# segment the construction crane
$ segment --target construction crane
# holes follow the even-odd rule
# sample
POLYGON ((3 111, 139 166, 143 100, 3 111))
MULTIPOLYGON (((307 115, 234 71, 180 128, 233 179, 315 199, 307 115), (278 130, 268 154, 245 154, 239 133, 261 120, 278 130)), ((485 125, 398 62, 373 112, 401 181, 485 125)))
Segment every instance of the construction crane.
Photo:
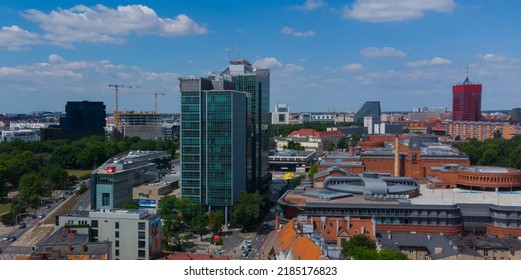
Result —
POLYGON ((140 88, 137 86, 129 86, 117 84, 112 84, 107 86, 112 87, 116 88, 115 89, 115 109, 114 113, 115 125, 114 139, 117 141, 118 140, 119 124, 119 115, 118 102, 119 88, 140 88))
POLYGON ((155 98, 154 102, 155 100, 154 107, 154 113, 157 113, 157 96, 160 95, 165 95, 165 93, 154 93, 154 98, 155 98))

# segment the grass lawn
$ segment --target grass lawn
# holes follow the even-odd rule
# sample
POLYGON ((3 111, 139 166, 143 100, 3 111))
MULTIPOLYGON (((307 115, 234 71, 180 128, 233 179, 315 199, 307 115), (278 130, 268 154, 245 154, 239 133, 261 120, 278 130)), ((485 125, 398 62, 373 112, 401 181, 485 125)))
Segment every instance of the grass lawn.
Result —
POLYGON ((75 176, 78 178, 80 178, 85 175, 88 174, 92 173, 92 170, 75 170, 67 169, 67 171, 69 175, 70 176, 74 175, 75 176))
POLYGON ((11 203, 5 203, 7 204, 0 205, 0 215, 2 215, 9 212, 11 209, 11 203))

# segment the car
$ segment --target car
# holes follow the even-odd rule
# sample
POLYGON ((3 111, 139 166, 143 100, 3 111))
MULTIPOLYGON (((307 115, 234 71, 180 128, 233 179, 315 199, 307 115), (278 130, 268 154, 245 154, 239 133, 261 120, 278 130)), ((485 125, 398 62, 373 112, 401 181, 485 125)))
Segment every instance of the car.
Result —
POLYGON ((10 235, 7 235, 2 238, 4 239, 2 240, 7 241, 12 237, 10 235))
POLYGON ((249 251, 245 250, 244 252, 243 250, 242 257, 247 257, 249 253, 249 251))
POLYGON ((41 219, 45 217, 45 213, 41 213, 38 215, 39 216, 37 217, 41 219))
POLYGON ((26 228, 27 227, 26 223, 20 223, 19 228, 20 229, 26 228))
POLYGON ((46 209, 50 209, 52 207, 50 205, 46 205, 45 207, 46 209))
POLYGON ((11 236, 9 240, 7 241, 13 242, 17 240, 18 239, 14 236, 11 236))

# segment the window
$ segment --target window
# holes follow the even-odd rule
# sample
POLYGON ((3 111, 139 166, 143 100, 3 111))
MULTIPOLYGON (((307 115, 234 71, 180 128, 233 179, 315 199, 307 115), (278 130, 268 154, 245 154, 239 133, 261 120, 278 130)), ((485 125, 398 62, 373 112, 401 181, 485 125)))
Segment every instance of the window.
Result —
POLYGON ((409 254, 412 254, 410 255, 414 254, 414 249, 413 248, 409 248, 409 254))
POLYGON ((143 250, 138 250, 138 258, 145 258, 146 254, 144 253, 147 251, 143 250))
POLYGON ((138 241, 138 248, 145 248, 146 244, 146 242, 144 241, 140 241, 142 240, 138 241))
POLYGON ((110 193, 102 193, 102 206, 110 206, 110 193))
POLYGON ((115 222, 115 228, 118 229, 119 229, 119 222, 115 222))
POLYGON ((91 221, 91 225, 93 228, 97 228, 98 226, 98 221, 97 220, 93 220, 91 221))
POLYGON ((120 255, 120 251, 118 250, 119 249, 115 250, 115 256, 119 256, 120 255))
POLYGON ((488 250, 483 250, 483 255, 484 257, 488 257, 488 250))
POLYGON ((119 240, 116 240, 115 243, 115 247, 119 247, 120 245, 119 244, 119 240))
POLYGON ((119 235, 119 231, 115 231, 115 238, 119 238, 120 236, 119 235))
POLYGON ((142 231, 138 232, 138 239, 145 239, 145 232, 140 232, 142 231))
POLYGON ((145 223, 143 222, 139 222, 138 225, 138 230, 145 230, 145 223))

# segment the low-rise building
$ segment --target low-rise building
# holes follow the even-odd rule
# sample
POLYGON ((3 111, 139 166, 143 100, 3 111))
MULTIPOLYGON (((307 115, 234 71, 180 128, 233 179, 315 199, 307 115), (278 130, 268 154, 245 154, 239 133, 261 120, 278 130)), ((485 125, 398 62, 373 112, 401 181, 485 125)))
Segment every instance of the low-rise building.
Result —
POLYGON ((145 210, 130 210, 100 209, 92 211, 74 211, 58 217, 58 228, 63 227, 79 227, 83 226, 89 229, 91 242, 111 241, 112 245, 112 251, 110 255, 114 260, 146 260, 154 258, 161 253, 162 231, 162 224, 159 215, 151 214, 145 210))

